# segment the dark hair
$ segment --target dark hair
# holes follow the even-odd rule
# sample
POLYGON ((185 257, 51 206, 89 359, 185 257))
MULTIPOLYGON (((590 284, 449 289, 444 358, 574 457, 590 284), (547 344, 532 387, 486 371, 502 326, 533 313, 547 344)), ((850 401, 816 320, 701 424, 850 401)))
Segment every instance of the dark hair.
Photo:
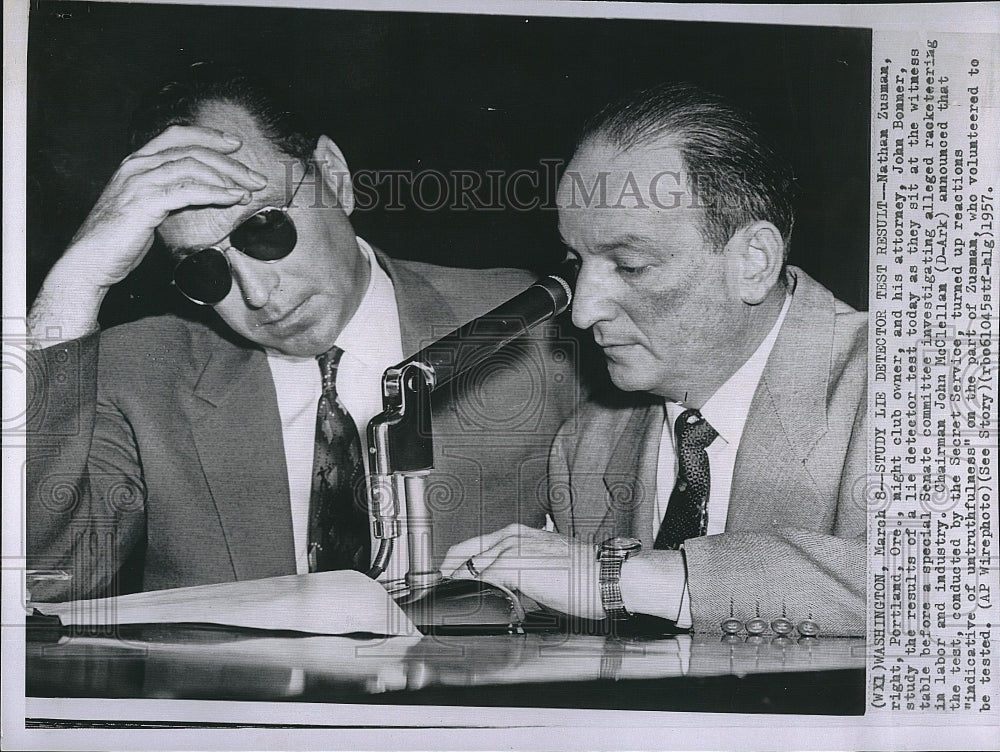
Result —
POLYGON ((598 136, 623 151, 665 136, 675 136, 689 179, 689 190, 705 212, 701 230, 705 240, 721 250, 737 230, 759 220, 771 221, 781 233, 786 257, 794 220, 792 206, 794 180, 790 167, 764 140, 751 120, 721 97, 688 83, 670 83, 636 92, 604 108, 587 122, 577 144, 577 149, 598 136))
POLYGON ((209 103, 227 103, 243 107, 255 120, 263 133, 276 147, 289 156, 307 162, 311 157, 320 134, 293 112, 280 91, 254 75, 236 66, 203 61, 190 66, 183 75, 160 86, 145 96, 134 114, 129 130, 129 139, 132 152, 172 125, 191 125, 196 121, 203 107, 209 103))

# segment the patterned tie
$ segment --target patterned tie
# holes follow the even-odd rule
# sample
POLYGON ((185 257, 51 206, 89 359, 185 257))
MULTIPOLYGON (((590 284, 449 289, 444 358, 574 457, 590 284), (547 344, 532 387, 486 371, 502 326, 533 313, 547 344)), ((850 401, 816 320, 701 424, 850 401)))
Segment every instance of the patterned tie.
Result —
POLYGON ((343 569, 368 570, 370 563, 370 545, 369 522, 361 444, 354 421, 339 400, 336 390, 337 370, 343 351, 335 347, 318 357, 323 383, 323 392, 318 404, 309 521, 309 568, 310 572, 343 569))
POLYGON ((712 427, 697 410, 686 410, 676 419, 675 430, 678 464, 678 476, 654 544, 654 549, 679 549, 686 539, 704 535, 707 529, 708 505, 710 486, 709 462, 706 449, 718 435, 712 427))

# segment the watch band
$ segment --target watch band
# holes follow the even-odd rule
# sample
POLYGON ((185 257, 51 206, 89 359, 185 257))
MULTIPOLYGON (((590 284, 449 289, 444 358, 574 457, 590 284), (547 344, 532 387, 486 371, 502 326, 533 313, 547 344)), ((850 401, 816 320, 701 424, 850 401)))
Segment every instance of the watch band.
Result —
POLYGON ((600 565, 600 589, 602 605, 608 618, 615 620, 624 620, 630 618, 631 614, 626 609, 621 593, 620 582, 622 565, 627 558, 629 551, 601 550, 599 561, 600 565))
POLYGON ((602 606, 607 617, 614 622, 628 621, 632 616, 627 610, 622 596, 620 584, 622 565, 631 555, 641 549, 642 544, 639 539, 622 536, 616 536, 606 540, 598 546, 597 557, 599 564, 599 581, 602 606))

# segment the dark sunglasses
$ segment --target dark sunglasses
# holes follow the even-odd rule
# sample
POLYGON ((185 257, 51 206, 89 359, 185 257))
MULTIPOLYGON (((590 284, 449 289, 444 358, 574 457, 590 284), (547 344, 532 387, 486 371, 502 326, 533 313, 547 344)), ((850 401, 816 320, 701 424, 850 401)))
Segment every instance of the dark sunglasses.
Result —
MULTIPOLYGON (((294 223, 287 213, 305 178, 304 174, 284 207, 265 206, 246 218, 229 233, 229 247, 253 259, 269 263, 273 263, 288 256, 296 246, 297 232, 294 223)), ((211 246, 194 252, 180 260, 174 268, 172 283, 186 298, 199 305, 214 305, 222 301, 230 292, 232 285, 231 265, 223 249, 217 246, 211 246)))

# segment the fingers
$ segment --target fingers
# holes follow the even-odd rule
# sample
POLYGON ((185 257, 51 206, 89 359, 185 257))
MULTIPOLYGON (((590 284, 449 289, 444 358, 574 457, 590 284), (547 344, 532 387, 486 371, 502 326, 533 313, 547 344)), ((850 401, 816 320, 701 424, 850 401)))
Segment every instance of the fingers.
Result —
POLYGON ((474 573, 468 566, 467 562, 472 561, 474 569, 480 573, 483 579, 505 585, 505 580, 501 575, 500 579, 489 576, 492 567, 503 557, 514 551, 517 558, 527 555, 535 548, 536 543, 544 547, 552 542, 545 537, 550 534, 519 524, 515 524, 489 535, 461 544, 464 548, 460 551, 455 551, 452 576, 459 579, 476 577, 474 573), (480 545, 477 551, 471 544, 477 541, 480 545))
POLYGON ((484 539, 488 536, 478 536, 455 545, 450 548, 443 561, 441 567, 442 574, 447 577, 461 577, 463 572, 468 575, 465 565, 466 560, 489 546, 484 544, 484 539))
POLYGON ((266 178, 235 159, 202 146, 187 147, 172 147, 154 154, 132 157, 122 165, 102 196, 99 205, 110 210, 105 216, 132 216, 128 224, 151 233, 171 212, 191 206, 249 204, 252 193, 267 186, 266 178))
MULTIPOLYGON (((522 569, 540 570, 564 568, 572 546, 570 540, 559 534, 519 526, 516 531, 503 536, 491 546, 483 547, 477 552, 469 545, 463 551, 454 550, 454 578, 467 578, 473 576, 465 562, 472 560, 474 569, 483 574, 483 578, 498 582, 508 579, 522 569), (495 569, 505 571, 499 581, 485 575, 495 569)), ((590 548, 582 545, 579 549, 585 558, 590 559, 590 548)))
POLYGON ((241 141, 238 137, 210 128, 198 126, 171 126, 124 160, 109 186, 119 185, 123 203, 130 203, 140 197, 158 199, 154 210, 144 212, 149 216, 163 217, 166 213, 189 205, 216 204, 225 206, 248 201, 250 194, 267 186, 267 178, 230 155, 241 147, 241 141))
POLYGON ((154 230, 174 211, 193 206, 214 206, 227 207, 250 202, 252 191, 197 159, 185 158, 161 165, 152 170, 123 178, 119 175, 110 182, 71 242, 71 249, 90 258, 89 267, 93 276, 93 285, 105 289, 122 280, 136 267, 151 245, 154 230))
POLYGON ((493 546, 485 548, 477 553, 473 553, 462 560, 451 576, 457 579, 471 579, 480 578, 489 580, 486 573, 498 558, 518 545, 518 538, 511 536, 507 536, 493 546), (472 569, 467 565, 470 561, 473 565, 472 569))
POLYGON ((201 146, 223 153, 231 153, 240 148, 242 142, 239 137, 211 128, 192 125, 174 125, 169 127, 136 151, 130 156, 145 156, 157 153, 168 149, 201 146))
POLYGON ((442 575, 453 577, 458 577, 463 573, 467 576, 471 576, 465 565, 467 559, 491 548, 510 536, 518 537, 523 531, 533 530, 525 526, 517 524, 513 524, 491 533, 469 539, 453 546, 446 555, 441 567, 442 575))
POLYGON ((478 554, 470 557, 476 570, 482 573, 484 573, 494 565, 500 557, 507 553, 520 547, 522 542, 519 536, 510 535, 505 537, 490 547, 485 549, 478 554))
POLYGON ((201 146, 173 147, 151 154, 131 157, 122 164, 116 177, 126 180, 148 175, 155 181, 163 171, 173 175, 180 171, 203 179, 207 182, 227 181, 231 184, 240 186, 250 191, 258 191, 267 186, 267 177, 251 169, 238 160, 212 149, 201 146))
POLYGON ((231 188, 194 182, 188 182, 163 188, 161 201, 150 205, 159 209, 161 215, 157 218, 160 222, 171 212, 191 206, 218 206, 223 207, 249 203, 250 197, 248 192, 239 188, 231 188))
POLYGON ((126 183, 136 187, 149 186, 168 190, 174 186, 179 187, 191 183, 215 186, 228 189, 235 189, 248 195, 253 191, 259 189, 260 183, 255 187, 251 187, 234 179, 228 175, 193 157, 185 157, 180 159, 167 162, 148 172, 127 179, 126 183))
POLYGON ((121 185, 117 196, 111 198, 107 204, 110 209, 124 220, 123 227, 133 227, 138 232, 151 233, 171 212, 191 206, 229 206, 250 201, 251 192, 205 167, 199 167, 186 164, 174 164, 165 166, 156 172, 129 179, 121 185))
POLYGON ((68 250, 87 260, 90 286, 103 290, 122 280, 136 267, 150 247, 154 232, 171 212, 191 207, 209 206, 226 207, 250 203, 252 194, 267 187, 267 178, 233 156, 243 144, 240 139, 215 129, 198 126, 171 126, 128 157, 122 162, 74 237, 68 250))

